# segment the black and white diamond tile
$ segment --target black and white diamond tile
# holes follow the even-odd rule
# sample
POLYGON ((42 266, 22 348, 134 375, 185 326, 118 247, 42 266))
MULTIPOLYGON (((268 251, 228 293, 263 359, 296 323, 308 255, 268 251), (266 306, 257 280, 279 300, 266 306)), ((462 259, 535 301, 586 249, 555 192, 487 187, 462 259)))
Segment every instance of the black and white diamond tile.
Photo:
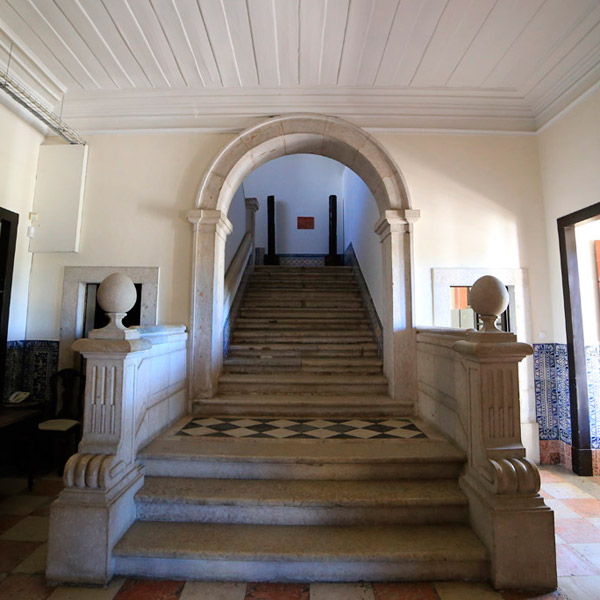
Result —
POLYGON ((411 419, 380 418, 376 419, 343 419, 285 418, 243 417, 210 417, 192 419, 180 430, 174 434, 178 436, 222 438, 260 438, 283 439, 423 439, 428 437, 411 419))

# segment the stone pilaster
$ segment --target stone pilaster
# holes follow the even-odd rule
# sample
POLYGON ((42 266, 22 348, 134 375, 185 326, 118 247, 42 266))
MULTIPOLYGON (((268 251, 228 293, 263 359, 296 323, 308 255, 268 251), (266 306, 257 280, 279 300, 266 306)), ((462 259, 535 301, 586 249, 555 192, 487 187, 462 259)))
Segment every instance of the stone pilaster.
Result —
POLYGON ((220 210, 202 210, 189 211, 187 217, 194 227, 193 246, 191 321, 193 325, 191 333, 190 399, 214 396, 223 360, 223 333, 222 329, 224 294, 224 252, 227 235, 232 232, 232 224, 220 210))
POLYGON ((384 370, 390 385, 390 395, 400 401, 414 403, 416 396, 416 343, 414 330, 412 267, 412 225, 419 217, 419 211, 406 209, 400 210, 386 210, 375 226, 375 233, 379 234, 382 247, 382 270, 384 278, 383 284, 385 313, 383 319, 384 370))

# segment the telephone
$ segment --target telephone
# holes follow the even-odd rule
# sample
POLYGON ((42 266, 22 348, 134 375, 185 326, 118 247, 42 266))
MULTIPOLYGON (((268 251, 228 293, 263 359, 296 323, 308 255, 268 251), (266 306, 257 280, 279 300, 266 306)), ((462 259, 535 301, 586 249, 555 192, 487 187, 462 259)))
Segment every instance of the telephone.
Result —
POLYGON ((30 395, 30 392, 18 391, 11 394, 8 399, 7 402, 11 404, 17 404, 22 402, 27 399, 30 395))

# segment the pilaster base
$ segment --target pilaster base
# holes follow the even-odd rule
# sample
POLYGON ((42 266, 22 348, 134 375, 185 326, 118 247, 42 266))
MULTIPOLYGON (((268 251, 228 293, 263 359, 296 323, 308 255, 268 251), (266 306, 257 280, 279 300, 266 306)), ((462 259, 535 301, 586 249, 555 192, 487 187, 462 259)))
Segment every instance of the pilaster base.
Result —
POLYGON ((519 589, 548 591, 556 589, 557 585, 553 510, 545 505, 539 494, 527 495, 495 495, 489 493, 467 476, 460 481, 463 490, 469 498, 471 526, 487 547, 491 561, 490 579, 495 589, 519 589))
POLYGON ((136 519, 134 496, 144 482, 141 468, 135 468, 109 490, 82 488, 66 488, 51 506, 46 577, 50 582, 65 583, 107 584, 113 576, 112 548, 136 519))

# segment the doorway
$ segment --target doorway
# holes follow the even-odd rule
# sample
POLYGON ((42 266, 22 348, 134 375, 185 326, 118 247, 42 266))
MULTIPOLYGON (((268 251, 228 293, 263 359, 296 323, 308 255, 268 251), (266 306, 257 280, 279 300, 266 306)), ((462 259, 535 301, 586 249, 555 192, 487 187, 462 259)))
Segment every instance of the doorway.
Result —
MULTIPOLYGON (((586 356, 586 338, 594 325, 598 336, 598 324, 590 322, 589 302, 587 295, 582 295, 583 278, 590 275, 581 271, 581 239, 578 246, 578 229, 600 222, 600 202, 591 206, 557 219, 561 266, 567 345, 572 444, 572 470, 579 475, 593 475, 592 452, 596 421, 595 411, 590 411, 590 403, 588 375, 588 356, 586 356)), ((598 294, 597 271, 595 287, 598 294)), ((590 245, 590 251, 594 252, 595 248, 590 245)))
POLYGON ((5 372, 9 317, 13 270, 16 244, 17 230, 19 215, 0 207, 0 367, 0 398, 4 400, 5 372))

